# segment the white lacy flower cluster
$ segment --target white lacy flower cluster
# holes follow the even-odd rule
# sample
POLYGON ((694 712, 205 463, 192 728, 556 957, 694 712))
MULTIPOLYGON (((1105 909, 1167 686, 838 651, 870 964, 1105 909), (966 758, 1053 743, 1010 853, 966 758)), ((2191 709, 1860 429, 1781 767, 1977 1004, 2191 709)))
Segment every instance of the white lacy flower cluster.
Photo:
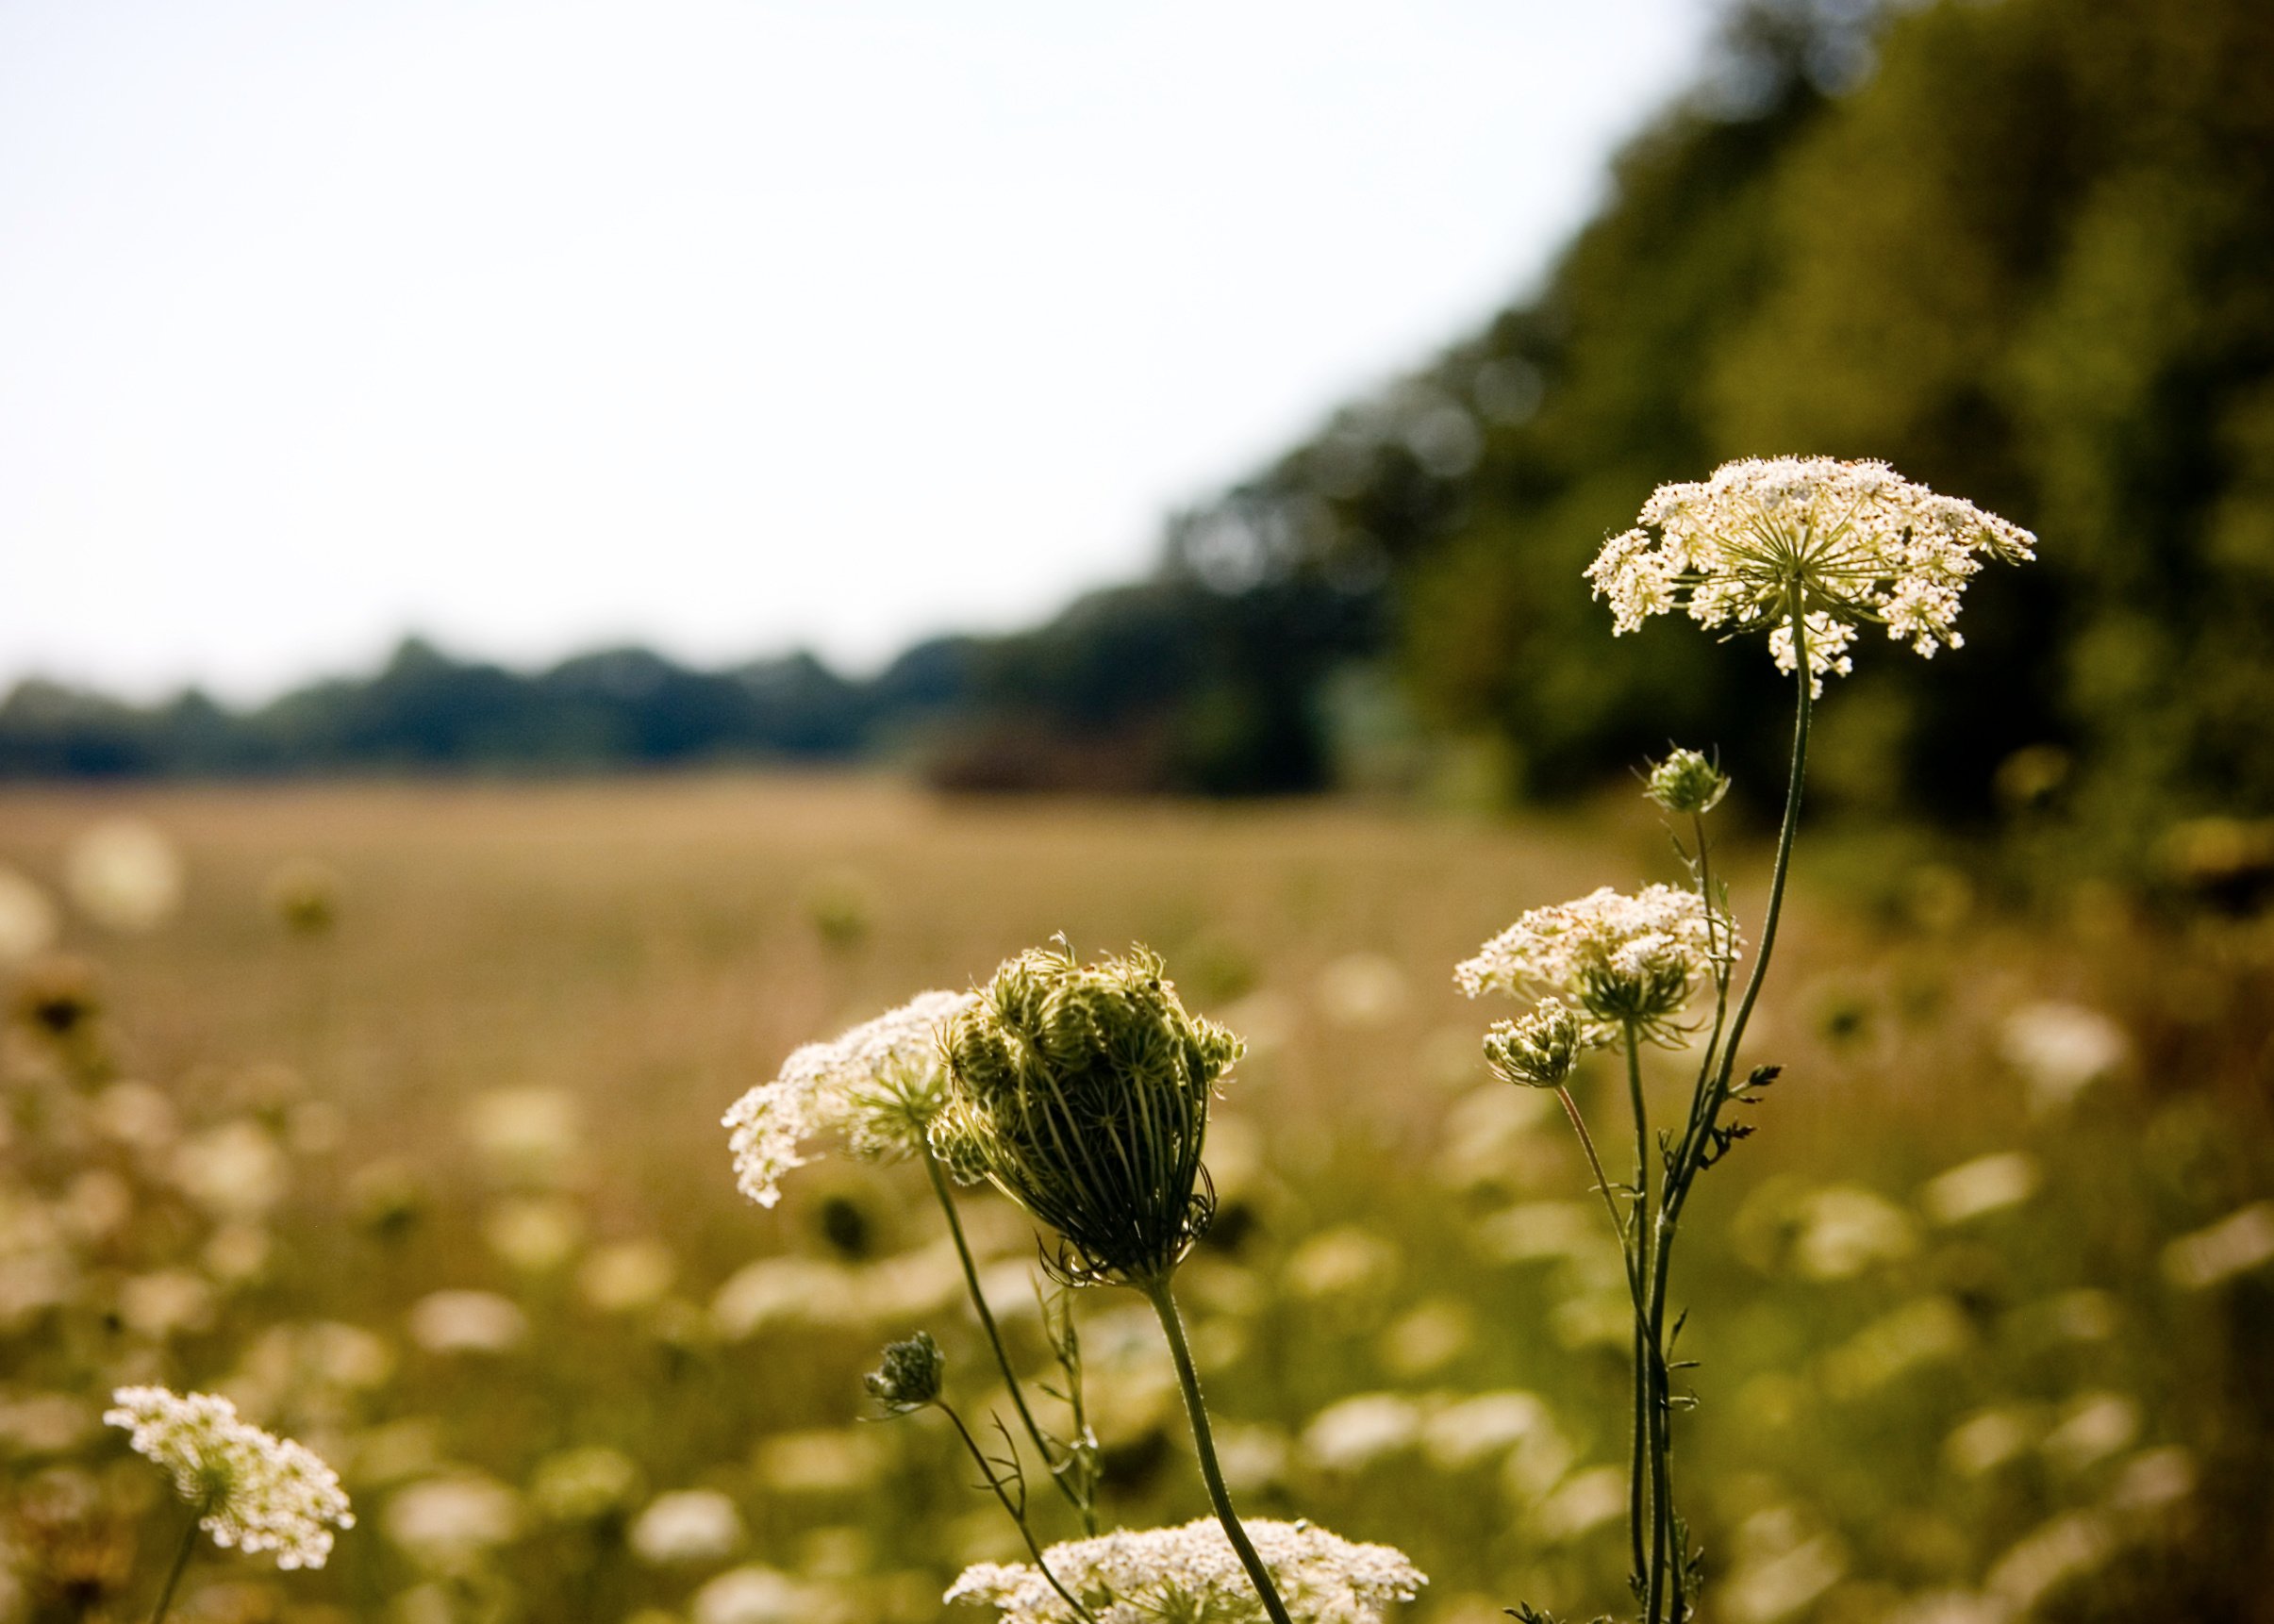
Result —
POLYGON ((322 1567, 334 1544, 331 1528, 349 1529, 355 1520, 336 1472, 309 1449, 243 1422, 228 1399, 206 1394, 178 1395, 158 1385, 117 1388, 105 1422, 129 1430, 131 1447, 168 1472, 182 1499, 204 1508, 199 1523, 220 1546, 251 1553, 273 1552, 281 1568, 322 1567))
POLYGON ((1726 916, 1709 916, 1697 892, 1655 883, 1632 896, 1605 887, 1575 901, 1532 909, 1455 969, 1456 982, 1470 998, 1490 991, 1565 997, 1585 1003, 1586 985, 1602 973, 1634 974, 1670 961, 1693 980, 1708 973, 1716 954, 1734 957, 1740 944, 1726 916))
POLYGON ((1682 607, 1701 626, 1768 630, 1772 656, 1788 673, 1797 667, 1792 623, 1796 606, 1805 617, 1809 664, 1818 690, 1823 674, 1850 671, 1848 652, 1859 622, 1880 623, 1923 656, 1963 643, 1953 627, 1964 588, 1987 558, 2017 563, 2034 557, 2034 536, 1994 514, 1903 479, 1883 462, 1782 456, 1725 463, 1707 481, 1664 485, 1646 503, 1635 528, 1609 540, 1586 573, 1596 594, 1612 604, 1617 633, 1637 630, 1648 617, 1682 607))
POLYGON ((826 1133, 841 1134, 855 1154, 882 1158, 914 1152, 925 1111, 936 1106, 943 1081, 938 1034, 975 1001, 975 994, 935 990, 825 1042, 808 1044, 792 1052, 776 1080, 749 1090, 725 1116, 739 1189, 764 1207, 777 1203, 781 1176, 810 1160, 798 1152, 803 1140, 826 1133))
MULTIPOLYGON (((1249 1578, 1219 1522, 1207 1517, 1175 1528, 1119 1532, 1052 1547, 1043 1554, 1051 1573, 1087 1607, 1099 1624, 1159 1624, 1162 1619, 1206 1619, 1212 1624, 1261 1624, 1267 1616, 1249 1578)), ((1411 1599, 1427 1581, 1403 1553, 1386 1545, 1352 1543, 1303 1521, 1247 1519, 1242 1524, 1294 1617, 1307 1624, 1378 1624, 1391 1602, 1411 1599)), ((999 1609, 1001 1624, 1073 1624, 1076 1615, 1033 1565, 987 1565, 969 1567, 946 1595, 946 1601, 981 1603, 999 1609)))
POLYGON ((1732 920, 1709 913, 1697 893, 1657 883, 1632 896, 1605 887, 1572 902, 1532 909, 1455 969, 1456 982, 1470 998, 1491 991, 1570 1001, 1601 1023, 1585 1034, 1589 1045, 1608 1041, 1616 1025, 1631 1018, 1647 1026, 1675 1012, 1721 960, 1734 962, 1742 946, 1732 920))

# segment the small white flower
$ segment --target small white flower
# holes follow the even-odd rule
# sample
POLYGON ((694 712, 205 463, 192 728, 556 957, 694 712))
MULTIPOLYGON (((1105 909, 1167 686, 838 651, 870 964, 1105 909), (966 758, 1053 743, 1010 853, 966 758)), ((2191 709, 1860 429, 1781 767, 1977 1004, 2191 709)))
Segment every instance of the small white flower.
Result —
POLYGON ((335 1543, 331 1529, 355 1526, 349 1501, 333 1469, 308 1449, 241 1421, 229 1400, 208 1394, 177 1395, 160 1386, 118 1388, 105 1421, 129 1431, 131 1447, 169 1473, 181 1499, 200 1508, 200 1525, 222 1547, 273 1554, 282 1568, 321 1567, 335 1543))
POLYGON ((94 922, 122 935, 142 934, 164 922, 179 907, 183 890, 182 862, 173 843, 155 826, 134 818, 114 818, 93 825, 74 839, 65 853, 65 882, 74 901, 94 922))
POLYGON ((41 887, 13 869, 0 866, 0 962, 16 965, 32 959, 52 946, 59 930, 56 907, 41 887))
POLYGON ((809 1588, 773 1568, 751 1564, 723 1573, 696 1591, 690 1609, 696 1624, 793 1624, 813 1616, 814 1599, 809 1588))
MULTIPOLYGON (((1697 893, 1664 885, 1652 885, 1632 897, 1606 887, 1570 903, 1533 909, 1455 969, 1456 983, 1472 998, 1492 990, 1569 1001, 1611 1030, 1631 1017, 1647 1029, 1676 1012, 1718 964, 1732 963, 1742 946, 1732 920, 1718 913, 1709 914, 1697 893)), ((1588 1042, 1607 1041, 1608 1030, 1586 1033, 1588 1042)))
POLYGON ((2274 1259, 2274 1201, 2254 1202, 2209 1226, 2175 1239, 2166 1246, 2161 1258, 2165 1278, 2183 1289, 2200 1290, 2253 1270, 2274 1259))
MULTIPOLYGON (((1052 1575, 1084 1602, 1099 1624, 1157 1624, 1164 1618, 1204 1618, 1218 1624, 1258 1624, 1266 1616, 1251 1582, 1219 1523, 1211 1517, 1172 1528, 1120 1532, 1052 1547, 1042 1554, 1052 1575)), ((1247 1518, 1242 1525, 1293 1616, 1324 1624, 1378 1624, 1392 1602, 1412 1599, 1427 1581, 1403 1553, 1386 1545, 1351 1543, 1308 1523, 1247 1518)), ((1070 1624, 1075 1616, 1040 1570, 1033 1566, 987 1564, 968 1568, 944 1597, 950 1602, 973 1602, 997 1608, 1002 1624, 1070 1624)))
POLYGON ((499 1353, 510 1351, 527 1337, 527 1317, 517 1304, 498 1294, 473 1290, 445 1290, 430 1293, 413 1305, 408 1317, 411 1337, 423 1350, 439 1354, 464 1352, 499 1353))
POLYGON ((639 1516, 630 1530, 630 1544, 642 1561, 658 1566, 717 1560, 731 1553, 744 1538, 744 1525, 738 1508, 728 1497, 715 1490, 694 1489, 670 1492, 657 1497, 639 1516))
POLYGON ((2089 1085, 2121 1067, 2130 1055, 2130 1041, 2122 1027, 2096 1009, 2064 1001, 2041 1001, 2015 1010, 2004 1020, 1998 1036, 2001 1056, 2027 1079, 2032 1111, 2042 1114, 2065 1108, 2089 1085))
POLYGON ((1408 1450, 1421 1438, 1425 1415, 1418 1401, 1398 1394, 1382 1392, 1357 1395, 1338 1400, 1317 1414, 1304 1429, 1302 1440, 1303 1453, 1311 1462, 1331 1471, 1363 1470, 1380 1458, 1408 1450))
POLYGON ((976 1002, 974 994, 934 990, 826 1042, 806 1045, 792 1052, 776 1080, 749 1090, 725 1116, 739 1189, 764 1207, 779 1201, 779 1178, 810 1159, 799 1153, 803 1140, 823 1134, 840 1134, 856 1155, 884 1158, 912 1153, 921 1143, 921 1125, 936 1109, 944 1085, 938 1036, 946 1024, 976 1002))
POLYGON ((387 1505, 382 1522, 389 1538, 413 1560, 435 1572, 456 1573, 480 1564, 492 1549, 512 1543, 523 1531, 521 1498, 506 1485, 476 1471, 457 1471, 420 1482, 397 1493, 387 1505))
POLYGON ((1725 463, 1705 482, 1663 485, 1645 504, 1636 527, 1608 540, 1586 574, 1597 595, 1611 603, 1618 634, 1637 630, 1648 617, 1683 607, 1701 626, 1768 631, 1771 653, 1781 670, 1797 670, 1792 622, 1804 617, 1813 686, 1819 692, 1823 675, 1851 670, 1847 653, 1859 622, 1880 623, 1923 656, 1963 641, 1952 626, 1965 587, 1986 559, 2020 562, 2034 557, 2034 537, 1994 514, 1903 479, 1883 462, 1782 456, 1725 463))

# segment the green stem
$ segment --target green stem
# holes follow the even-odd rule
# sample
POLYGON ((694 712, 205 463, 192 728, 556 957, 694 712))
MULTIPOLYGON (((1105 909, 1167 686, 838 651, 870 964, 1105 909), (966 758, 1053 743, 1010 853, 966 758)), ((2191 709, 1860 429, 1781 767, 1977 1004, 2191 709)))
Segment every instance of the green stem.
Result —
POLYGON ((1668 1222, 1677 1219, 1693 1183, 1710 1133, 1727 1098, 1739 1048, 1763 985, 1777 936, 1802 796, 1813 699, 1803 620, 1796 614, 1793 623, 1799 677, 1796 724, 1785 804, 1759 948, 1735 1016, 1732 1021, 1699 1130, 1685 1150, 1668 1192, 1668 1222))
MULTIPOLYGON (((1635 1350, 1638 1371, 1642 1358, 1645 1317, 1644 1284, 1634 1254, 1628 1225, 1619 1213, 1594 1141, 1567 1085, 1556 1091, 1580 1141, 1619 1242, 1635 1318, 1635 1350)), ((1630 1536, 1632 1571, 1638 1581, 1646 1573, 1647 1561, 1642 1543, 1643 1510, 1642 1494, 1644 1464, 1642 1418, 1638 1409, 1630 1459, 1630 1536)), ((1636 1382, 1639 1407, 1640 1383, 1636 1382)))
MULTIPOLYGON (((1654 1482, 1662 1501, 1655 1519, 1662 1530, 1670 1530, 1670 1384, 1668 1380, 1664 1328, 1676 1229, 1729 1092, 1743 1037, 1758 999, 1773 952, 1786 887, 1802 796, 1813 697, 1804 621, 1797 612, 1793 618, 1798 687, 1796 722, 1786 797, 1759 948, 1754 963, 1702 1101, 1694 1104, 1692 1128, 1668 1172, 1657 1222, 1658 1232, 1650 1275, 1649 1311, 1650 1339, 1658 1374, 1660 1396, 1654 1482)), ((1682 1624, 1688 1611, 1679 1578, 1673 1587, 1671 1624, 1682 1624)), ((1656 1624, 1660 1577, 1653 1564, 1650 1624, 1656 1624)), ((1676 1556, 1686 1565, 1686 1551, 1676 1556)))
POLYGON ((956 1411, 945 1402, 936 1400, 937 1406, 946 1415, 980 1470, 984 1480, 1016 1525, 1037 1568, 1050 1585, 1080 1619, 1096 1624, 1096 1620, 1087 1608, 1065 1587, 1051 1569, 1042 1549, 1028 1524, 1023 1508, 1024 1489, 1016 1502, 1004 1487, 1003 1480, 956 1411))
POLYGON ((991 1347, 1021 1426, 1038 1452, 1052 1480, 1081 1517, 1086 1534, 1096 1533, 1095 1512, 1091 1498, 1068 1481, 1070 1474, 1061 1469, 1061 1458, 1045 1438, 1024 1398, 1021 1383, 1014 1371, 997 1322, 984 1296, 975 1265, 947 1179, 936 1154, 927 1143, 922 1146, 921 1156, 930 1183, 945 1216, 975 1314, 991 1347))
POLYGON ((1224 1483, 1197 1373, 1167 1273, 1148 1280, 1133 1282, 1154 1305, 1169 1343, 1187 1406, 1203 1475, 1212 1505, 1228 1538, 1252 1581, 1272 1624, 1293 1624, 1270 1574, 1240 1524, 1224 1483))
POLYGON ((163 1624, 176 1588, 192 1554, 208 1501, 201 1500, 191 1511, 189 1524, 172 1563, 151 1616, 150 1624, 163 1624))
MULTIPOLYGON (((1636 1291, 1634 1351, 1634 1397, 1630 1467, 1630 1534, 1636 1573, 1647 1574, 1654 1597, 1660 1563, 1654 1551, 1646 1549, 1642 1532, 1647 1512, 1654 1524, 1658 1498, 1655 1477, 1655 1431, 1652 1416, 1653 1386, 1650 1376, 1652 1343, 1641 1291, 1636 1291)), ((1630 1271, 1639 1280, 1649 1277, 1651 1262, 1650 1241, 1652 1218, 1648 1150, 1648 1119, 1639 1069, 1639 1036, 1635 1020, 1624 1022, 1628 1083, 1635 1134, 1635 1194, 1627 1240, 1630 1271)), ((1649 1615, 1650 1624, 1657 1624, 1654 1599, 1649 1615)))

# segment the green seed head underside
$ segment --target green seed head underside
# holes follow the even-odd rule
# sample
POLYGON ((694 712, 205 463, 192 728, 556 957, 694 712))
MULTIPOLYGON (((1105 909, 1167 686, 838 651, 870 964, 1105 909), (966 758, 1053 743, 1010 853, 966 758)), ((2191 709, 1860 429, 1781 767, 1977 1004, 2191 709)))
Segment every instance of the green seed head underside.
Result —
POLYGON ((935 1147, 951 1166, 972 1167, 1061 1236, 1063 1273, 1075 1283, 1142 1282, 1166 1276, 1207 1227, 1214 1206, 1202 1161, 1210 1095, 1244 1047, 1228 1029, 1185 1011, 1158 956, 1144 948, 1082 967, 1063 943, 1025 953, 1003 965, 972 1008, 953 1022, 945 1036, 950 1083, 949 1102, 932 1129, 935 1147))

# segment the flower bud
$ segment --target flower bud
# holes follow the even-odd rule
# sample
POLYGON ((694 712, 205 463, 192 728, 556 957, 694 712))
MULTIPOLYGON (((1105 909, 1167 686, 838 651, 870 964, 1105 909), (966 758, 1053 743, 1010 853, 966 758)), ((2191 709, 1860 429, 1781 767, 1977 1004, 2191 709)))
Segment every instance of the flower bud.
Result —
POLYGON ((1520 1086, 1558 1089, 1567 1082, 1586 1041, 1585 1032, 1574 1013, 1557 998, 1544 999, 1532 1015, 1519 1021, 1503 1020, 1494 1023, 1483 1041, 1487 1065, 1498 1079, 1520 1086))
POLYGON ((1698 815, 1712 809, 1724 796, 1732 781, 1700 752, 1678 748, 1652 766, 1647 779, 1646 797, 1672 814, 1698 815))
POLYGON ((1166 1277, 1205 1230, 1215 1209, 1201 1163, 1211 1091, 1244 1047, 1229 1030, 1186 1012, 1157 956, 1144 948, 1084 968, 1062 944, 1024 953, 1003 966, 973 1005, 952 1023, 945 1036, 951 1094, 932 1140, 950 1166, 972 1168, 1061 1236, 1063 1274, 1079 1283, 1142 1282, 1166 1277))
POLYGON ((892 1414, 904 1414, 925 1407, 938 1400, 944 1375, 944 1358, 931 1334, 921 1330, 913 1337, 887 1345, 880 1368, 864 1377, 864 1387, 892 1414))

